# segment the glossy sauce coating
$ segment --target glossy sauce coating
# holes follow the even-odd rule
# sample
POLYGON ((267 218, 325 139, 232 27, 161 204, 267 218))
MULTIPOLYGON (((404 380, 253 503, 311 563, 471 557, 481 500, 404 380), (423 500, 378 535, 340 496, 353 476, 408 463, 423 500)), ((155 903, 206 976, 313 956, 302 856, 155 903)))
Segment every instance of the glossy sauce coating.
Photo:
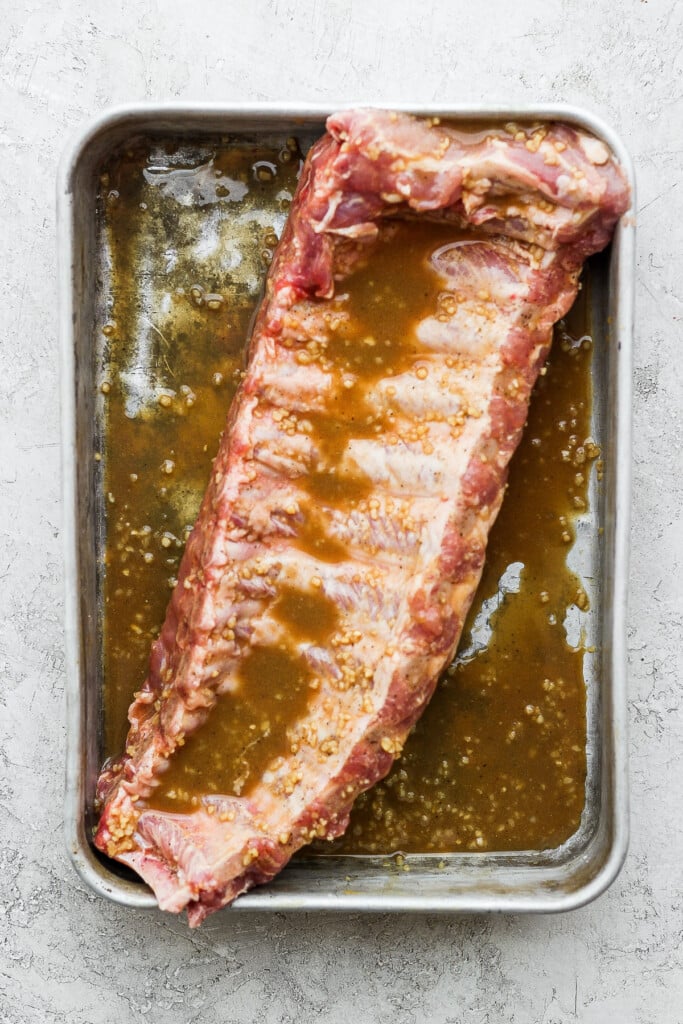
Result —
POLYGON ((113 157, 100 179, 101 244, 106 253, 100 317, 100 399, 102 487, 106 534, 101 555, 101 586, 103 606, 104 756, 112 756, 122 748, 127 731, 127 709, 146 672, 151 642, 159 633, 186 539, 196 517, 229 406, 242 374, 245 343, 269 260, 293 196, 300 159, 294 139, 272 148, 257 144, 235 148, 227 139, 199 142, 139 140, 113 157))
MULTIPOLYGON (((465 635, 455 670, 450 670, 391 776, 359 801, 349 830, 332 850, 387 853, 393 850, 521 849, 555 845, 576 829, 583 804, 585 721, 582 652, 567 646, 562 625, 567 606, 584 600, 580 586, 565 566, 573 515, 585 500, 587 473, 580 470, 595 452, 584 445, 589 419, 589 353, 584 347, 567 344, 567 353, 556 345, 549 375, 541 380, 525 440, 512 465, 509 494, 491 539, 486 572, 469 622, 476 622, 482 603, 499 595, 492 639, 476 656, 465 635), (505 569, 523 563, 518 595, 506 594, 505 569)), ((118 196, 104 207, 112 254, 112 317, 103 394, 106 404, 107 572, 105 578, 105 716, 107 753, 116 751, 125 732, 125 709, 144 676, 150 643, 160 623, 186 533, 197 511, 232 390, 237 382, 248 321, 257 299, 257 287, 215 269, 211 280, 190 238, 175 266, 176 289, 168 292, 163 257, 177 238, 177 198, 164 191, 149 170, 152 157, 142 149, 125 156, 109 172, 118 196), (139 274, 143 257, 160 307, 151 318, 155 358, 141 367, 151 383, 147 403, 131 406, 132 339, 140 333, 139 274)), ((178 808, 192 804, 191 777, 201 768, 200 790, 242 792, 286 740, 286 724, 304 710, 309 679, 300 659, 288 647, 256 648, 244 667, 240 697, 220 698, 209 720, 174 759, 153 805, 178 808), (282 710, 281 688, 264 685, 269 678, 289 682, 293 697, 287 712, 282 710), (243 758, 244 736, 252 732, 258 740, 243 758)), ((396 346, 395 337, 409 338, 401 323, 432 310, 434 286, 413 249, 443 242, 442 229, 418 224, 346 284, 358 321, 329 344, 325 356, 366 384, 388 368, 374 360, 390 358, 398 371, 411 364, 410 344, 396 346), (403 309, 394 300, 392 323, 386 323, 387 294, 395 299, 397 275, 413 298, 403 309), (359 332, 375 343, 358 347, 359 332)), ((294 190, 292 146, 264 154, 217 146, 210 164, 231 182, 214 186, 216 197, 190 207, 194 231, 223 208, 218 188, 228 189, 231 216, 259 208, 250 244, 273 242, 284 193, 294 190)), ((326 448, 327 466, 310 483, 312 504, 301 539, 333 562, 343 551, 323 536, 315 528, 315 499, 350 501, 364 494, 362 473, 342 482, 335 474, 343 436, 367 436, 385 414, 366 405, 362 388, 355 384, 340 405, 343 430, 322 416, 312 427, 326 448)), ((333 628, 333 610, 308 608, 306 595, 281 593, 274 612, 294 636, 303 636, 307 619, 323 634, 333 628)), ((195 160, 193 175, 204 181, 206 160, 195 160)))
POLYGON ((586 746, 585 647, 568 644, 565 626, 566 614, 588 609, 588 599, 579 579, 566 566, 573 539, 575 515, 587 508, 588 475, 599 451, 589 438, 591 398, 590 368, 591 342, 585 331, 585 298, 581 293, 565 327, 559 324, 546 372, 537 383, 524 436, 511 464, 508 491, 488 541, 485 569, 454 663, 442 677, 436 693, 389 776, 357 799, 347 833, 333 844, 319 845, 318 852, 351 853, 490 851, 555 848, 577 831, 585 801, 586 746))
POLYGON ((281 754, 287 743, 287 730, 293 721, 304 715, 309 694, 310 673, 302 658, 293 654, 287 645, 255 646, 241 662, 236 693, 220 695, 205 724, 191 736, 180 750, 176 751, 149 804, 160 810, 188 811, 199 804, 200 796, 213 794, 248 795, 250 784, 255 784, 274 758, 281 754))
MULTIPOLYGON (((206 723, 190 737, 180 751, 176 751, 149 803, 153 807, 164 810, 189 811, 207 794, 248 795, 250 783, 256 782, 275 758, 283 755, 289 747, 288 729, 305 715, 307 700, 316 681, 304 659, 289 642, 254 646, 240 663, 235 691, 219 695, 206 723)), ((337 624, 338 614, 335 605, 321 593, 306 593, 290 586, 281 586, 272 608, 273 618, 284 626, 291 640, 326 641, 337 624)))

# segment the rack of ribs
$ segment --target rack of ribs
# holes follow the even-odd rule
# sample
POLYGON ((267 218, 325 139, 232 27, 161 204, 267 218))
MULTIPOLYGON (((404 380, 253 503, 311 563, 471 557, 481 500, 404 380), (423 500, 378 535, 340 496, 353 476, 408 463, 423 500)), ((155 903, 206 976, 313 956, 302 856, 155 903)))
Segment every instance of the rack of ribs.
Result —
POLYGON ((333 115, 305 163, 251 337, 246 374, 234 401, 160 636, 153 646, 148 677, 131 706, 126 751, 103 769, 99 781, 97 847, 135 870, 153 889, 163 910, 187 910, 191 926, 281 870, 296 851, 316 837, 334 838, 344 832, 355 797, 387 774, 454 652, 482 570, 487 538, 503 498, 508 463, 523 430, 531 391, 548 352, 554 323, 571 307, 584 259, 606 246, 629 200, 625 177, 602 142, 565 124, 511 125, 477 132, 389 111, 355 110, 333 115))

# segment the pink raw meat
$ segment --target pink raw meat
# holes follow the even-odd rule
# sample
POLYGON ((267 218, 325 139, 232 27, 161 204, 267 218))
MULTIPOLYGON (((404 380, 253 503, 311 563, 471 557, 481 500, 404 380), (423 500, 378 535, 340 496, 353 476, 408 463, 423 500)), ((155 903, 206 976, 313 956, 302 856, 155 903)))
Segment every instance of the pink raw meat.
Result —
POLYGON ((246 377, 235 400, 160 637, 153 646, 149 675, 130 709, 126 753, 103 770, 97 792, 103 808, 95 844, 134 869, 151 885, 165 911, 187 910, 191 925, 273 876, 312 838, 342 834, 356 796, 386 775, 454 651, 481 574, 487 537, 502 500, 509 460, 520 438, 533 385, 549 349, 553 325, 572 305, 583 260, 606 245, 630 198, 624 176, 602 142, 566 125, 510 126, 474 133, 402 114, 360 109, 334 115, 307 159, 253 333, 246 377), (322 559, 300 542, 311 505, 306 474, 325 471, 325 450, 315 425, 341 401, 342 389, 363 384, 323 357, 333 334, 354 320, 343 300, 344 282, 383 245, 391 246, 392 224, 407 217, 452 223, 454 241, 432 254, 432 270, 453 301, 416 322, 411 340, 415 364, 389 376, 374 375, 364 400, 383 413, 376 433, 350 432, 334 473, 369 482, 369 492, 345 502, 316 501, 316 523, 345 553, 336 561, 322 559), (208 720, 218 700, 229 700, 248 652, 275 642, 287 645, 316 678, 304 714, 289 729, 287 748, 244 793, 206 794, 190 813, 155 810, 153 794, 174 752, 208 720), (272 609, 282 586, 326 596, 339 612, 334 631, 323 643, 289 636, 272 609))

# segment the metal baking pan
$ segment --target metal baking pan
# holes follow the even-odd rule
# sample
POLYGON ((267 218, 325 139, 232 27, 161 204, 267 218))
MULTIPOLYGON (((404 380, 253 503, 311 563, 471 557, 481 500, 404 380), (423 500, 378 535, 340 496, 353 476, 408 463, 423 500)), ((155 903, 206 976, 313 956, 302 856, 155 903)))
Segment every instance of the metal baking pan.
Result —
MULTIPOLYGON (((602 450, 605 468, 601 488, 592 482, 589 527, 578 530, 574 561, 586 584, 592 609, 587 618, 587 639, 597 652, 586 663, 588 731, 586 802, 580 830, 559 849, 540 852, 408 855, 401 869, 388 869, 386 858, 362 855, 313 857, 294 862, 271 884, 241 896, 234 910, 327 910, 488 912, 493 911, 544 912, 573 909, 594 899, 614 881, 624 860, 628 839, 627 737, 625 630, 630 489, 632 312, 634 283, 634 219, 626 214, 607 253, 595 261, 592 278, 593 362, 593 433, 602 450)), ((88 126, 65 151, 58 177, 58 205, 66 617, 67 758, 65 822, 68 851, 79 875, 96 892, 129 907, 154 907, 156 902, 150 890, 101 856, 90 843, 94 786, 101 760, 99 745, 101 711, 97 571, 96 418, 95 310, 97 301, 96 200, 99 167, 116 146, 138 135, 196 135, 221 133, 311 138, 321 135, 329 108, 312 106, 145 104, 107 111, 88 126)), ((590 114, 571 106, 553 105, 508 109, 486 105, 419 108, 398 105, 397 109, 465 121, 564 120, 592 132, 609 146, 624 169, 634 193, 634 178, 629 156, 615 132, 590 114)))

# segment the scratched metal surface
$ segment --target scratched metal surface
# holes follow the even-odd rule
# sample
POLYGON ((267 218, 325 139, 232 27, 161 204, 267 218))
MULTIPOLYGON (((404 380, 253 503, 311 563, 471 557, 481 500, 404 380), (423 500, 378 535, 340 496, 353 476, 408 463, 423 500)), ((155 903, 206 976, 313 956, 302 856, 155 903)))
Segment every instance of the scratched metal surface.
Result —
MULTIPOLYGON (((612 882, 623 859, 627 841, 627 811, 624 642, 623 627, 626 569, 624 544, 625 512, 616 506, 628 499, 630 409, 628 379, 630 367, 633 228, 625 217, 607 259, 595 261, 591 275, 594 397, 593 435, 604 454, 606 474, 599 490, 593 477, 590 512, 579 517, 572 561, 589 593, 591 606, 582 623, 595 654, 584 657, 588 716, 586 803, 579 831, 560 847, 549 851, 407 856, 408 872, 398 866, 388 870, 384 857, 357 856, 321 857, 295 861, 268 887, 260 887, 237 900, 232 913, 248 910, 468 912, 514 910, 529 912, 570 909, 594 899, 612 882)), ((171 106, 110 112, 84 131, 82 140, 65 153, 60 173, 59 216, 63 250, 62 330, 67 611, 67 842, 76 870, 95 891, 134 908, 155 905, 150 893, 89 845, 95 779, 103 759, 99 742, 102 695, 101 668, 101 618, 104 502, 101 464, 93 456, 102 446, 104 400, 98 384, 109 375, 107 342, 98 327, 109 317, 111 255, 107 235, 95 213, 102 170, 113 151, 143 134, 173 131, 207 139, 218 130, 245 142, 260 137, 267 146, 272 132, 279 133, 279 149, 293 133, 309 140, 321 132, 322 120, 318 110, 240 110, 171 106)), ((240 252, 242 259, 229 287, 258 287, 253 220, 271 223, 271 210, 249 206, 244 216, 202 218, 198 241, 192 206, 207 190, 185 171, 165 184, 181 190, 175 242, 164 243, 167 262, 189 262, 196 277, 204 253, 240 252), (181 239, 190 239, 187 253, 181 239)), ((171 278, 165 274, 157 286, 152 271, 154 196, 145 218, 149 240, 139 237, 130 272, 140 280, 133 301, 136 312, 131 367, 125 366, 126 402, 143 415, 158 388, 153 317, 160 317, 171 278)), ((536 110, 440 110, 449 116, 502 118, 503 122, 536 115, 536 110)), ((629 175, 629 158, 605 125, 587 124, 611 143, 629 175)), ((538 111, 538 117, 584 121, 587 116, 568 108, 538 111)))
POLYGON ((683 8, 673 0, 595 0, 589 15, 577 0, 493 1, 483 20, 481 5, 379 0, 375 5, 266 0, 198 3, 190 20, 185 5, 150 6, 37 1, 4 11, 0 33, 0 263, 0 579, 0 717, 4 731, 0 752, 0 913, 0 1019, 10 1024, 142 1022, 313 1021, 432 1022, 594 1024, 616 1019, 635 1024, 678 1024, 682 1019, 681 929, 683 842, 681 827, 683 732, 681 715, 682 429, 683 384, 680 366, 682 208, 680 141, 683 8), (625 869, 605 897, 579 912, 557 916, 304 915, 246 913, 229 916, 189 935, 183 922, 148 911, 132 912, 93 895, 69 864, 62 840, 64 642, 54 250, 53 181, 65 136, 108 104, 146 98, 282 101, 283 96, 331 103, 358 100, 538 102, 539 96, 576 103, 600 113, 625 139, 639 174, 639 233, 634 374, 633 505, 629 617, 632 838, 625 869))

